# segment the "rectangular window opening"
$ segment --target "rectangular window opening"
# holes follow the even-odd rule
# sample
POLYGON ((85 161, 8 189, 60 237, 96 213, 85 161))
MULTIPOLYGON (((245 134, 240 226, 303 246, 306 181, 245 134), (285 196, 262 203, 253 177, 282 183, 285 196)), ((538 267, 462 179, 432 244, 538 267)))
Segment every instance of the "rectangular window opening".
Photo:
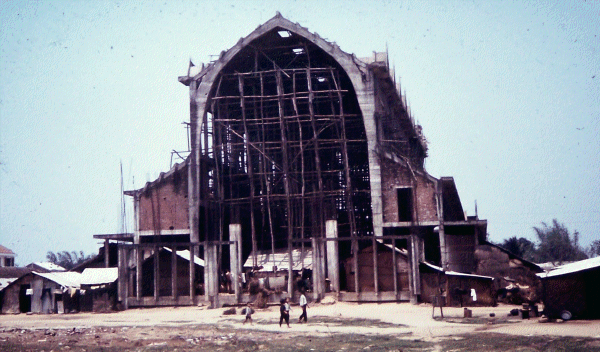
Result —
POLYGON ((401 222, 413 221, 413 201, 412 188, 397 188, 398 214, 398 221, 401 222))

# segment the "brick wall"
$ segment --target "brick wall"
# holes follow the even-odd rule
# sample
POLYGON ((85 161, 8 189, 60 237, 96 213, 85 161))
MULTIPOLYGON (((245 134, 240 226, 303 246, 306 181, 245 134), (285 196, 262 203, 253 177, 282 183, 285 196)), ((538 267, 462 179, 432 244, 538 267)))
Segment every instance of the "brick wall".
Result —
POLYGON ((413 187, 413 192, 416 196, 416 203, 417 213, 419 221, 433 221, 437 220, 437 208, 435 198, 435 184, 430 180, 420 175, 416 174, 416 181, 413 181, 413 176, 409 169, 387 159, 383 158, 382 163, 382 189, 383 211, 383 218, 384 222, 398 222, 398 211, 397 188, 404 187, 413 187))
POLYGON ((140 231, 155 230, 168 230, 189 229, 189 214, 188 191, 187 168, 183 168, 174 174, 163 180, 154 184, 141 194, 139 203, 140 231))

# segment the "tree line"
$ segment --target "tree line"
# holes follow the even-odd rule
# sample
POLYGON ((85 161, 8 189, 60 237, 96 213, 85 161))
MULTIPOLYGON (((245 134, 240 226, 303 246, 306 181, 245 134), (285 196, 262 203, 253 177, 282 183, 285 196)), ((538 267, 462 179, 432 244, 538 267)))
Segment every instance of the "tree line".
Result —
POLYGON ((588 248, 583 248, 579 243, 579 233, 575 230, 572 234, 564 224, 559 223, 556 219, 553 219, 552 224, 542 223, 540 227, 532 227, 535 233, 538 241, 535 243, 523 237, 518 238, 515 236, 508 238, 498 245, 518 256, 526 260, 537 263, 543 263, 550 262, 558 266, 563 263, 587 259, 591 257, 600 256, 600 240, 593 241, 588 248))
POLYGON ((73 251, 69 252, 67 251, 63 251, 55 253, 51 251, 48 251, 46 257, 46 259, 50 262, 58 265, 68 270, 69 270, 82 263, 92 258, 94 255, 85 255, 83 251, 73 251))

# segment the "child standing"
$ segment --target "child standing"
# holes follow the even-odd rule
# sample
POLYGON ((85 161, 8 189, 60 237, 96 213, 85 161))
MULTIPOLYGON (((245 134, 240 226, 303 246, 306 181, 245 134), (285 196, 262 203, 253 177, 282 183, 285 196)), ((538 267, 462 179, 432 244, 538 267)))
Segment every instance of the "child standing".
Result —
POLYGON ((254 311, 251 307, 251 303, 248 303, 246 307, 243 309, 242 313, 246 314, 245 315, 245 321, 243 322, 243 326, 246 322, 250 322, 253 326, 252 315, 254 312, 254 311))
POLYGON ((289 329, 290 328, 289 323, 289 315, 290 307, 287 298, 283 299, 283 297, 280 301, 280 320, 279 324, 281 328, 281 326, 284 319, 287 325, 289 329))

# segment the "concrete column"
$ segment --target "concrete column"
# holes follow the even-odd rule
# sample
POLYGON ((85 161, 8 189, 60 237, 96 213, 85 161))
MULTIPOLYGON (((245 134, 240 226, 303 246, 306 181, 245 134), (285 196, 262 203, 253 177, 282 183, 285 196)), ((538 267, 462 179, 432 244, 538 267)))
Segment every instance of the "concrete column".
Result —
POLYGON ((171 295, 175 301, 177 298, 178 293, 177 291, 178 289, 177 285, 178 281, 177 268, 177 249, 176 247, 172 247, 171 260, 171 295))
POLYGON ((200 141, 201 133, 200 124, 204 111, 199 111, 198 106, 204 106, 201 104, 207 100, 196 102, 197 94, 197 82, 193 80, 189 84, 190 92, 190 123, 191 131, 190 136, 191 144, 190 163, 188 167, 188 194, 190 237, 190 242, 196 243, 200 240, 199 231, 200 221, 199 217, 200 205, 200 174, 201 146, 200 141))
POLYGON ((191 302, 196 303, 195 300, 195 280, 196 276, 195 265, 195 261, 196 251, 199 249, 194 244, 190 244, 189 250, 190 254, 189 261, 188 266, 189 264, 189 293, 191 302))
POLYGON ((109 239, 105 239, 104 242, 104 264, 105 268, 109 268, 109 259, 110 255, 109 248, 109 239))
POLYGON ((154 292, 154 298, 155 302, 158 302, 159 298, 160 277, 159 266, 159 247, 155 245, 154 247, 153 260, 154 292))
POLYGON ((312 268, 313 298, 315 300, 319 300, 319 288, 320 276, 318 272, 320 267, 318 264, 318 253, 317 255, 318 249, 316 243, 316 238, 311 238, 312 250, 312 262, 313 270, 312 268))
POLYGON ((325 292, 326 292, 326 279, 327 277, 326 272, 327 268, 326 255, 325 240, 320 240, 317 242, 319 247, 320 265, 320 271, 322 279, 321 280, 321 298, 323 297, 325 292))
POLYGON ((133 287, 133 273, 130 267, 129 263, 131 259, 132 254, 132 249, 126 249, 124 250, 125 258, 125 264, 126 262, 125 272, 127 279, 127 284, 125 285, 124 306, 125 309, 128 309, 129 303, 129 298, 131 294, 133 287))
POLYGON ((142 267, 144 251, 143 251, 142 247, 138 246, 135 250, 134 252, 136 257, 136 298, 139 300, 137 301, 141 300, 142 294, 142 282, 143 276, 142 271, 142 267))
POLYGON ((128 272, 129 272, 127 264, 126 248, 119 246, 118 249, 118 299, 123 305, 124 309, 128 309, 128 294, 129 278, 128 272))
POLYGON ((211 303, 210 308, 218 308, 219 306, 218 296, 219 282, 219 277, 217 261, 217 245, 213 243, 208 243, 205 248, 205 291, 207 298, 211 303))
MULTIPOLYGON (((132 253, 132 265, 135 265, 135 287, 136 297, 139 303, 141 298, 142 276, 142 268, 143 252, 140 247, 133 246, 134 249, 132 253)), ((140 236, 140 208, 139 210, 140 195, 136 193, 137 194, 133 197, 134 201, 133 203, 134 207, 134 233, 133 242, 136 246, 141 243, 140 236)))
POLYGON ((410 300, 412 304, 418 304, 418 298, 421 293, 420 273, 419 268, 419 257, 420 259, 418 240, 414 234, 411 233, 409 243, 410 268, 411 276, 410 274, 411 284, 411 295, 410 300))
POLYGON ((375 295, 379 295, 379 291, 378 262, 378 257, 377 242, 375 238, 372 239, 373 257, 373 273, 374 291, 375 295))
POLYGON ((126 283, 127 278, 125 277, 124 276, 124 270, 123 255, 122 253, 123 249, 120 245, 118 248, 118 282, 117 280, 118 301, 123 302, 124 300, 123 298, 124 286, 126 283))
POLYGON ((327 269, 328 277, 331 283, 331 290, 339 293, 340 285, 340 280, 339 257, 338 244, 337 240, 338 236, 337 220, 327 220, 326 223, 326 236, 328 240, 326 245, 327 249, 327 269))
POLYGON ((236 298, 236 303, 239 303, 240 299, 241 292, 239 278, 241 273, 240 256, 238 253, 238 244, 241 244, 241 224, 230 224, 229 229, 230 241, 234 241, 230 245, 230 268, 232 284, 234 289, 234 293, 236 298))
POLYGON ((311 239, 313 251, 313 297, 315 300, 319 300, 323 297, 324 291, 325 276, 323 271, 324 267, 323 246, 322 242, 317 238, 313 238, 311 239))

